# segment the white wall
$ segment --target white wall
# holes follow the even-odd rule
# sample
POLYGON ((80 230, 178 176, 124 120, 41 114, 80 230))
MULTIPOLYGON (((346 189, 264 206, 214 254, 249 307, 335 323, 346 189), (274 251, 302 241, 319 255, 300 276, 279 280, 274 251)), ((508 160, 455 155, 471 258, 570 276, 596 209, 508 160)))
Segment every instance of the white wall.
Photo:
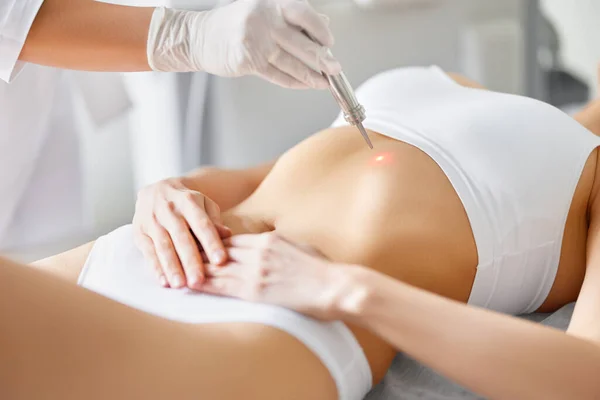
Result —
POLYGON ((100 129, 96 129, 88 118, 85 111, 78 106, 81 126, 80 135, 80 143, 83 174, 84 191, 83 195, 90 229, 84 233, 79 232, 75 235, 58 238, 42 244, 8 251, 2 255, 24 262, 29 262, 65 251, 95 239, 119 226, 130 222, 133 214, 135 194, 133 189, 132 162, 129 134, 129 125, 128 116, 124 115, 108 124, 100 129))
POLYGON ((83 166, 85 171, 85 196, 88 207, 92 229, 91 236, 96 237, 130 221, 133 215, 135 195, 133 181, 131 149, 129 134, 129 121, 126 115, 97 131, 87 130, 82 137, 83 166))
POLYGON ((559 34, 561 42, 561 55, 564 66, 584 80, 591 86, 593 96, 598 95, 597 80, 598 63, 600 62, 600 1, 596 0, 541 0, 541 5, 544 12, 553 23, 559 34))

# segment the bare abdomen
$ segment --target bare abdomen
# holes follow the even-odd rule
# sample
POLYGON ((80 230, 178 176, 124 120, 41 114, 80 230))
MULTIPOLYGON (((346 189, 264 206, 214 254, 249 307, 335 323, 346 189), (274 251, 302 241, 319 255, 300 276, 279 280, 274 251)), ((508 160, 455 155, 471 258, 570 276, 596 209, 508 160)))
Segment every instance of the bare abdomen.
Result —
MULTIPOLYGON (((399 141, 373 135, 376 153, 364 148, 364 142, 343 157, 338 153, 335 161, 328 165, 319 155, 320 148, 311 149, 316 160, 309 162, 298 154, 285 160, 282 169, 274 172, 270 182, 265 183, 252 201, 272 216, 276 230, 293 241, 312 245, 333 261, 366 266, 392 277, 447 297, 466 302, 469 297, 477 266, 477 251, 469 222, 461 201, 444 173, 430 157, 416 148, 399 141), (384 156, 380 162, 375 159, 379 156, 384 156)), ((351 327, 368 357, 376 381, 384 375, 396 351, 378 338, 359 328, 351 327)))

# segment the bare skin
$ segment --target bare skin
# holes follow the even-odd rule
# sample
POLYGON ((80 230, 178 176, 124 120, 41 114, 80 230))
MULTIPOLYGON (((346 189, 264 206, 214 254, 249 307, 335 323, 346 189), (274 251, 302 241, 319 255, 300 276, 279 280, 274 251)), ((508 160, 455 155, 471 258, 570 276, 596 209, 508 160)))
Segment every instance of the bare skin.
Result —
MULTIPOLYGON (((311 245, 331 260, 344 264, 363 265, 392 278, 463 303, 468 300, 477 267, 477 254, 474 240, 467 217, 459 198, 444 173, 425 153, 405 143, 370 132, 376 151, 370 151, 352 127, 323 130, 284 154, 272 168, 267 166, 235 174, 250 178, 259 185, 248 197, 222 214, 222 222, 231 228, 234 234, 275 231, 291 241, 311 245)), ((558 272, 551 292, 539 311, 551 311, 577 299, 585 273, 589 199, 595 188, 594 179, 597 172, 597 152, 593 151, 587 162, 575 193, 567 221, 558 272)), ((382 379, 397 351, 393 346, 363 328, 350 326, 369 359, 375 384, 382 379)), ((72 281, 76 278, 90 250, 89 246, 38 263, 40 267, 51 270, 72 281)), ((311 373, 299 375, 298 379, 319 381, 316 398, 335 398, 333 381, 322 382, 319 374, 329 375, 310 352, 305 348, 306 370, 314 368, 311 373)), ((98 307, 98 314, 113 318, 121 315, 132 314, 127 326, 136 326, 135 312, 123 307, 108 310, 110 301, 97 299, 93 300, 106 305, 98 307)), ((228 341, 215 342, 205 326, 194 327, 200 341, 205 340, 218 348, 228 341)), ((220 329, 245 332, 247 324, 223 324, 220 329)), ((586 113, 577 117, 591 127, 598 118, 586 113)), ((273 362, 280 368, 289 369, 289 364, 283 358, 273 362)), ((259 359, 260 353, 245 350, 245 357, 259 359)), ((174 364, 169 373, 178 374, 182 367, 174 364)), ((465 79, 454 77, 463 85, 476 86, 465 79)), ((262 327, 261 332, 280 332, 273 329, 262 327)), ((237 383, 240 388, 249 383, 242 380, 237 383)), ((110 384, 102 388, 109 395, 110 384)), ((236 374, 234 363, 229 372, 236 374)), ((88 366, 97 371, 101 366, 88 366)), ((207 374, 219 374, 218 369, 207 374)))
POLYGON ((122 305, 43 272, 1 259, 0 266, 0 314, 2 322, 0 333, 0 398, 15 400, 44 399, 88 399, 93 400, 116 399, 273 399, 336 399, 336 388, 327 371, 299 341, 281 331, 256 324, 223 324, 189 325, 164 320, 122 305))
POLYGON ((22 61, 60 68, 78 70, 127 72, 132 71, 149 71, 146 50, 149 25, 154 8, 121 6, 89 0, 44 0, 30 31, 19 58, 22 61))

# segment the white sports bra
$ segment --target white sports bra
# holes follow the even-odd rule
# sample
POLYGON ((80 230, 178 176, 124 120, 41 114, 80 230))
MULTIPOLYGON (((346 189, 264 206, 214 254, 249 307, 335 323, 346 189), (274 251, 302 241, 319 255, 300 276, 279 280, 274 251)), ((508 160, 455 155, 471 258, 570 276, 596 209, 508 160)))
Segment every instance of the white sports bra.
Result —
MULTIPOLYGON (((585 163, 593 149, 600 144, 600 139, 562 111, 548 104, 529 98, 460 86, 437 67, 397 69, 378 74, 363 84, 356 92, 358 100, 366 109, 367 119, 363 122, 366 128, 411 144, 428 154, 445 172, 465 207, 477 245, 479 265, 470 300, 472 304, 514 314, 535 311, 547 297, 556 274, 567 214, 585 163)), ((333 126, 347 124, 340 116, 333 126)))

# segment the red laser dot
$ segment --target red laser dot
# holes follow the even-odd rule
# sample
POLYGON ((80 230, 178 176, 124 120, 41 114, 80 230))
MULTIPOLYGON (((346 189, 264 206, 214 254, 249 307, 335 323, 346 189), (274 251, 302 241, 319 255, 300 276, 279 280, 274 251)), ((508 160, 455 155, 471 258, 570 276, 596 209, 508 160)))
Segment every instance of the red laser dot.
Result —
POLYGON ((384 160, 384 156, 380 155, 381 156, 378 156, 374 159, 377 161, 382 161, 384 160))

